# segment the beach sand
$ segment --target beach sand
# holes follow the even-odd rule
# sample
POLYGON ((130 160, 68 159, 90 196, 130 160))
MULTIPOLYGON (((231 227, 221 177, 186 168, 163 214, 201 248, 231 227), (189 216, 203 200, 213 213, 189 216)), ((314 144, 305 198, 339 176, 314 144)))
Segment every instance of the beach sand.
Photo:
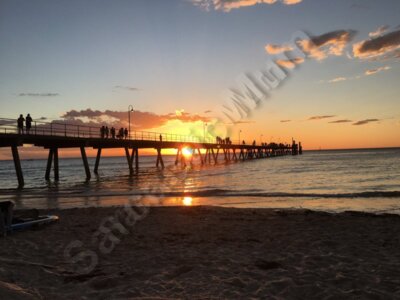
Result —
POLYGON ((131 227, 121 222, 114 229, 112 242, 102 244, 95 237, 104 220, 115 215, 122 208, 82 208, 49 212, 61 216, 58 223, 32 230, 17 232, 0 240, 0 299, 243 299, 400 299, 400 215, 376 215, 352 212, 332 214, 302 210, 244 209, 208 207, 150 207, 148 214, 131 227), (88 260, 72 263, 71 259, 78 258, 79 253, 84 257, 88 252, 98 257, 98 263, 92 272, 85 274, 79 272, 92 261, 88 260))

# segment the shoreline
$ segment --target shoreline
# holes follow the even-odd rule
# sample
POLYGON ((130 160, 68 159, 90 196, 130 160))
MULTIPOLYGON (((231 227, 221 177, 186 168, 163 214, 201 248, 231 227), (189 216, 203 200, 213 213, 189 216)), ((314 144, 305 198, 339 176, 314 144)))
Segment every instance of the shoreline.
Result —
POLYGON ((121 207, 93 208, 76 208, 61 210, 46 210, 40 212, 60 215, 59 223, 33 230, 18 232, 0 240, 0 295, 15 296, 15 299, 67 299, 83 297, 90 299, 140 299, 171 298, 212 299, 225 298, 236 299, 251 298, 317 299, 330 298, 395 298, 400 296, 400 279, 397 274, 400 264, 400 216, 389 214, 380 215, 358 212, 330 213, 307 210, 230 208, 203 206, 173 206, 169 207, 150 207, 147 214, 130 228, 125 222, 119 222, 129 231, 125 235, 117 225, 113 230, 115 246, 110 253, 101 253, 100 243, 93 242, 93 237, 107 218, 116 216, 121 207), (81 250, 92 251, 98 256, 98 265, 88 274, 77 273, 77 265, 66 259, 65 251, 73 241, 81 241, 82 245, 70 253, 75 259, 81 250))
POLYGON ((203 206, 257 209, 304 209, 332 213, 339 213, 347 211, 355 211, 367 213, 387 213, 400 214, 399 192, 391 192, 363 193, 364 197, 343 197, 332 195, 326 197, 311 195, 297 196, 298 194, 272 193, 268 195, 237 192, 233 193, 210 193, 210 191, 200 192, 178 192, 159 194, 136 193, 132 194, 128 191, 91 193, 70 193, 64 192, 44 193, 40 191, 36 193, 24 193, 16 194, 12 193, 0 195, 0 200, 10 200, 15 203, 14 210, 29 209, 58 209, 63 210, 77 208, 107 208, 115 206, 134 205, 140 204, 151 207, 192 206, 203 206))

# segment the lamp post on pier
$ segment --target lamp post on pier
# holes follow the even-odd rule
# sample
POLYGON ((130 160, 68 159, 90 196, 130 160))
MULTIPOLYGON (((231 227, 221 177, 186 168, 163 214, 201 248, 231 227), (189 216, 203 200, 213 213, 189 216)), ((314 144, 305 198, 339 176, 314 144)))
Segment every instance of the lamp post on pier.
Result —
POLYGON ((241 135, 242 130, 239 130, 239 144, 241 144, 241 137, 240 139, 241 135))
POLYGON ((131 134, 131 124, 130 113, 133 112, 133 107, 134 106, 130 105, 128 107, 128 118, 129 128, 128 130, 129 134, 128 135, 130 140, 131 134))
POLYGON ((205 121, 203 124, 203 143, 207 142, 206 141, 206 137, 205 139, 206 134, 204 133, 206 133, 206 129, 208 125, 205 121))

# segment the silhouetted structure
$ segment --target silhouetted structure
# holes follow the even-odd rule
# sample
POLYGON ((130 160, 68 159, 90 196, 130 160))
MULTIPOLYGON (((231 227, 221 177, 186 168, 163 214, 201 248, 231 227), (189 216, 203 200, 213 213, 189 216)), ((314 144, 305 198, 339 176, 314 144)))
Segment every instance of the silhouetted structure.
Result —
POLYGON ((257 146, 254 141, 252 145, 246 145, 244 141, 240 144, 233 144, 229 138, 222 139, 218 137, 214 140, 205 141, 204 137, 181 136, 176 134, 162 134, 151 132, 136 132, 130 138, 126 129, 120 128, 117 137, 115 133, 115 127, 111 128, 111 139, 106 139, 106 126, 100 128, 62 123, 53 123, 35 122, 34 134, 23 134, 23 125, 24 119, 22 115, 17 121, 9 119, 0 119, 0 147, 10 147, 12 153, 19 186, 25 185, 18 151, 18 147, 28 144, 49 149, 45 178, 49 180, 52 167, 54 171, 54 179, 59 181, 59 171, 58 150, 64 148, 80 148, 80 150, 87 179, 92 178, 85 150, 86 147, 91 147, 97 150, 94 173, 98 172, 102 149, 119 148, 124 148, 130 173, 133 174, 134 170, 139 168, 139 149, 156 149, 157 153, 156 166, 165 167, 161 153, 163 149, 177 149, 175 163, 186 167, 187 161, 182 152, 183 147, 192 149, 192 155, 189 163, 192 164, 195 157, 199 159, 202 164, 210 163, 218 164, 219 154, 223 154, 223 160, 228 163, 248 160, 273 157, 291 154, 295 155, 299 152, 294 140, 291 147, 287 145, 273 143, 257 146))

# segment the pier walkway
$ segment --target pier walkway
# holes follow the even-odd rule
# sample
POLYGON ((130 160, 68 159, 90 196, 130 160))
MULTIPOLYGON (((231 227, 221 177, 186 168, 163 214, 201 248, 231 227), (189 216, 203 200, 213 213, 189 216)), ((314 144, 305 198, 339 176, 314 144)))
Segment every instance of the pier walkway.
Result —
POLYGON ((296 155, 302 153, 301 144, 297 144, 293 141, 293 145, 278 144, 274 143, 258 145, 251 145, 236 143, 217 143, 209 138, 163 133, 140 131, 131 131, 125 138, 107 138, 102 136, 100 127, 51 122, 52 123, 32 121, 32 127, 27 133, 25 126, 23 131, 19 130, 16 119, 0 119, 0 147, 10 147, 14 162, 19 187, 23 187, 24 179, 19 156, 18 147, 26 145, 41 147, 49 151, 45 176, 46 181, 50 179, 51 170, 53 165, 54 177, 55 182, 59 180, 58 149, 79 147, 87 180, 91 179, 91 173, 88 162, 85 149, 89 147, 97 150, 97 154, 93 173, 98 173, 102 149, 119 148, 125 149, 126 158, 130 174, 134 174, 134 169, 139 169, 139 149, 155 149, 157 153, 155 163, 157 167, 164 168, 162 149, 176 149, 176 155, 175 164, 185 166, 192 163, 196 159, 202 164, 218 164, 220 157, 225 162, 235 162, 286 155, 296 155), (192 154, 189 158, 184 155, 184 149, 189 149, 192 154))

